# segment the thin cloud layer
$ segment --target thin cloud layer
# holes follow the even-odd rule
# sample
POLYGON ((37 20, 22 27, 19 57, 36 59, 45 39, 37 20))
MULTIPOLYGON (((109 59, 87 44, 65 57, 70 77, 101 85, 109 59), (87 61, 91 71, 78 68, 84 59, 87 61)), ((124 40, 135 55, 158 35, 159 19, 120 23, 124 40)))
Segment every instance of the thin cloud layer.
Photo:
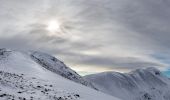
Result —
POLYGON ((61 59, 74 69, 84 73, 86 72, 93 73, 88 69, 100 69, 98 72, 106 70, 127 71, 138 68, 151 67, 156 67, 164 70, 168 69, 169 64, 170 34, 169 24, 170 22, 170 14, 169 10, 170 6, 170 2, 167 0, 161 0, 157 1, 151 0, 143 0, 139 1, 133 0, 128 1, 124 0, 52 0, 30 0, 26 1, 14 0, 1 0, 0 3, 1 8, 0 11, 0 47, 4 47, 9 48, 23 50, 38 50, 47 52, 56 56, 61 59), (47 30, 49 20, 58 20, 60 23, 60 31, 56 32, 55 35, 51 35, 50 31, 47 30))

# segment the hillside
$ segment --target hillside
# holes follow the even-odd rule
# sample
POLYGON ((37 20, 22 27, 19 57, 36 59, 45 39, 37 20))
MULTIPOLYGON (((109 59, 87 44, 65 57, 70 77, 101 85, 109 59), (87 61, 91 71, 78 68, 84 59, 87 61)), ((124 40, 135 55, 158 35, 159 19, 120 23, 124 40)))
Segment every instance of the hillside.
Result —
POLYGON ((97 100, 121 100, 111 96, 107 95, 89 87, 83 85, 87 85, 85 80, 75 72, 62 63, 62 62, 55 58, 46 54, 37 52, 22 52, 5 49, 0 49, 0 100, 97 100))
POLYGON ((113 96, 118 97, 124 100, 170 100, 170 81, 166 76, 162 75, 160 71, 154 68, 149 68, 145 69, 140 69, 133 71, 129 73, 108 72, 107 72, 96 74, 85 76, 86 79, 90 81, 101 91, 105 93, 109 94, 113 96))

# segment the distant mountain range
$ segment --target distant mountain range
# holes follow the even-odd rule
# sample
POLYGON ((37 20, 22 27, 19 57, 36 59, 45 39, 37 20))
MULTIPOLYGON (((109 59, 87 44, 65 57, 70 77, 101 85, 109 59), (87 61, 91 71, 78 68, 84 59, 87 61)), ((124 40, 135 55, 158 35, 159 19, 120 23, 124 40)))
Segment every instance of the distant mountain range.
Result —
POLYGON ((103 92, 111 95, 122 99, 123 100, 170 100, 170 80, 165 76, 158 70, 155 68, 149 68, 145 69, 138 69, 129 73, 125 73, 111 72, 107 72, 96 74, 85 76, 84 78, 89 81, 93 83, 93 85, 101 91, 103 92))

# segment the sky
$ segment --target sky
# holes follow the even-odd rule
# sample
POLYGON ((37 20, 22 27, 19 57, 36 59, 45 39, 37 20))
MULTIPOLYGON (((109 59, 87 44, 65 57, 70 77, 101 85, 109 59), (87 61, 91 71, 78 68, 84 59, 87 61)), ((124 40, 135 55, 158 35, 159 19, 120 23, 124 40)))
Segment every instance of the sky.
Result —
POLYGON ((168 75, 170 67, 170 27, 170 0, 0 0, 0 48, 8 48, 16 50, 33 50, 46 52, 65 62, 68 66, 82 74, 96 73, 106 71, 110 71, 127 72, 138 68, 155 67, 167 73, 168 75))

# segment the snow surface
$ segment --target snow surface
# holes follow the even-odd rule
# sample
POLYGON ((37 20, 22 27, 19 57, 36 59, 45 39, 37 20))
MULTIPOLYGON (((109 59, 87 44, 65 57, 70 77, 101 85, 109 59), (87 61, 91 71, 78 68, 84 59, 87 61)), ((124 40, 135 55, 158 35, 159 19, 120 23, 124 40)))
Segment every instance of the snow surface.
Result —
POLYGON ((30 54, 31 58, 37 62, 39 64, 45 68, 51 71, 64 77, 71 80, 76 82, 79 83, 83 84, 83 85, 91 87, 95 89, 95 87, 89 82, 85 80, 78 74, 74 71, 68 67, 62 62, 56 58, 44 53, 38 52, 32 51, 34 52, 30 52, 30 54))
POLYGON ((100 92, 94 89, 90 88, 92 86, 91 85, 75 72, 63 64, 62 62, 55 58, 46 54, 38 52, 26 52, 28 53, 23 52, 13 51, 5 49, 0 49, 0 100, 121 100, 117 98, 100 92), (88 85, 86 86, 83 85, 88 85))
POLYGON ((111 95, 122 99, 125 100, 170 100, 170 81, 166 76, 162 75, 160 71, 154 68, 148 68, 146 69, 139 69, 129 73, 125 73, 111 72, 107 72, 96 74, 85 76, 85 80, 86 79, 92 82, 93 82, 94 86, 103 92, 111 95))

